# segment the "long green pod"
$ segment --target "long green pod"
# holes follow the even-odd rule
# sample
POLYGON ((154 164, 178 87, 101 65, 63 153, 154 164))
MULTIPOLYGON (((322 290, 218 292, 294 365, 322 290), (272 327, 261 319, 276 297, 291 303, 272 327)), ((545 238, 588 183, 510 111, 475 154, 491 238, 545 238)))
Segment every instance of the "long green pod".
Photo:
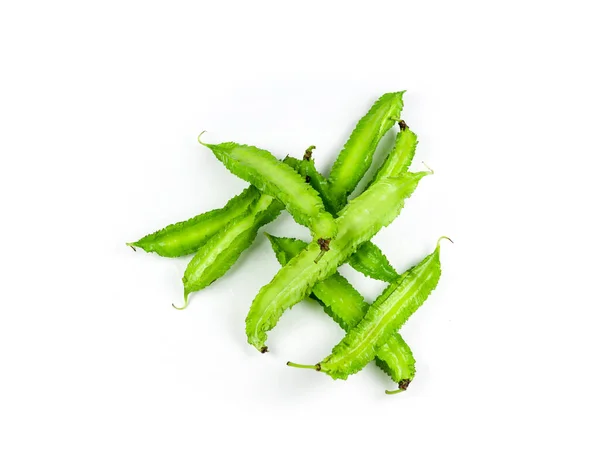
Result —
POLYGON ((374 153, 380 140, 398 119, 403 108, 403 97, 404 91, 399 92, 387 93, 378 99, 368 112, 357 124, 333 165, 329 178, 331 193, 339 210, 346 204, 348 195, 352 193, 371 165, 374 153))
POLYGON ((393 283, 388 286, 369 308, 364 317, 333 349, 330 355, 311 368, 325 373, 335 379, 345 379, 350 375, 356 373, 366 366, 393 334, 397 332, 408 319, 425 301, 438 284, 441 275, 440 252, 440 240, 449 238, 442 237, 438 242, 434 251, 426 257, 418 264, 406 271, 393 283))
POLYGON ((246 322, 246 331, 249 343, 264 352, 268 331, 274 327, 284 311, 300 301, 310 292, 316 283, 332 275, 341 264, 363 243, 371 239, 381 228, 390 224, 400 213, 405 201, 415 189, 420 179, 429 174, 428 172, 406 173, 403 177, 384 179, 374 184, 362 194, 351 201, 341 212, 336 222, 339 234, 329 243, 329 250, 323 254, 320 264, 315 264, 315 258, 322 252, 318 242, 314 241, 310 244, 277 273, 270 283, 262 287, 253 301, 246 322))
MULTIPOLYGON (((383 281, 390 282, 396 279, 398 275, 395 270, 381 250, 374 244, 370 242, 364 242, 357 250, 347 261, 354 269, 371 278, 383 281)), ((316 170, 312 156, 312 147, 305 154, 302 161, 292 157, 286 157, 284 161, 299 173, 306 177, 306 181, 312 185, 322 198, 327 209, 336 218, 338 210, 337 210, 330 194, 330 189, 328 184, 324 177, 316 170)), ((397 151, 396 147, 393 151, 397 151)))
MULTIPOLYGON (((364 316, 369 308, 369 304, 365 302, 361 294, 342 276, 336 271, 332 276, 315 284, 312 291, 311 297, 320 302, 329 316, 347 332, 357 325, 364 316)), ((379 350, 375 358, 377 365, 391 377, 393 381, 406 388, 415 376, 415 360, 410 348, 399 334, 393 334, 390 338, 379 350)), ((303 250, 309 244, 297 239, 277 237, 267 234, 277 258, 282 266, 303 250)))
POLYGON ((283 161, 290 166, 304 178, 306 182, 310 184, 315 189, 322 199, 326 210, 335 216, 337 212, 333 198, 331 197, 327 179, 320 174, 316 169, 312 155, 313 146, 306 151, 302 160, 299 160, 293 157, 287 156, 283 161))
POLYGON ((414 157, 418 140, 417 135, 409 129, 404 121, 399 121, 400 131, 396 136, 393 150, 389 153, 384 162, 375 175, 371 183, 375 182, 385 177, 389 177, 398 176, 407 171, 411 164, 414 157))
POLYGON ((260 227, 276 218, 283 208, 283 204, 273 197, 263 194, 251 209, 246 214, 239 216, 233 220, 219 232, 214 235, 202 246, 188 265, 183 277, 184 291, 184 306, 175 308, 180 309, 187 307, 189 293, 205 288, 226 273, 237 260, 243 251, 251 245, 255 238, 260 227))
POLYGON ((297 222, 308 227, 315 238, 331 238, 335 236, 336 228, 332 215, 326 211, 323 202, 316 191, 290 166, 280 161, 268 151, 251 146, 228 142, 219 144, 202 144, 212 150, 216 157, 235 175, 249 182, 262 192, 280 200, 297 222))
POLYGON ((228 223, 237 217, 246 213, 261 196, 260 191, 251 185, 241 193, 229 200, 223 208, 212 210, 196 216, 186 221, 178 222, 146 236, 135 242, 126 244, 133 248, 137 247, 149 252, 154 252, 163 257, 179 257, 194 253, 213 235, 224 228, 228 223))

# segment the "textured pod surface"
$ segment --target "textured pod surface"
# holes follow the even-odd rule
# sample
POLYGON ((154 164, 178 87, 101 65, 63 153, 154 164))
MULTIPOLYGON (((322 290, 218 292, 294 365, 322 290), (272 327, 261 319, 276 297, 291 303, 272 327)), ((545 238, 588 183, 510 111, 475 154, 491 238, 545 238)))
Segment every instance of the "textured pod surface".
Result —
MULTIPOLYGON (((370 242, 364 242, 357 250, 347 261, 354 269, 373 279, 389 282, 395 280, 398 275, 395 270, 381 250, 374 244, 370 242)), ((335 217, 337 217, 337 210, 330 194, 330 189, 326 179, 317 171, 314 164, 314 160, 300 160, 287 156, 284 161, 302 175, 308 178, 309 182, 317 191, 322 198, 327 210, 335 217)))
POLYGON ((226 273, 237 260, 243 251, 249 247, 256 237, 259 228, 265 224, 275 219, 283 208, 282 204, 274 198, 263 194, 251 210, 244 215, 239 216, 232 221, 219 232, 211 237, 204 246, 202 246, 188 265, 183 278, 185 307, 188 302, 189 293, 202 289, 209 285, 226 273))
POLYGON ((375 279, 388 282, 394 281, 399 275, 378 246, 369 241, 362 244, 357 250, 347 261, 351 267, 369 277, 375 279))
POLYGON ((357 124, 333 165, 329 178, 329 182, 331 189, 331 194, 334 199, 338 210, 345 205, 349 194, 352 193, 371 165, 374 153, 380 140, 389 129, 396 123, 394 119, 398 119, 403 107, 403 98, 404 91, 385 94, 378 99, 368 112, 357 124))
POLYGON ((262 287, 253 301, 246 320, 246 331, 249 343, 262 351, 267 338, 267 332, 273 328, 285 310, 302 300, 312 289, 316 283, 332 275, 341 264, 364 242, 370 239, 383 227, 389 225, 400 212, 406 199, 412 194, 420 179, 429 173, 408 173, 400 178, 386 179, 374 184, 362 194, 353 200, 341 211, 340 216, 336 221, 338 228, 338 234, 329 244, 330 250, 325 252, 317 265, 314 261, 321 252, 319 244, 314 241, 310 244, 277 273, 270 283, 262 287))
MULTIPOLYGON (((363 296, 342 276, 336 271, 332 276, 314 285, 311 296, 321 303, 328 315, 334 319, 338 325, 347 332, 358 324, 369 308, 369 304, 365 302, 363 296)), ((390 338, 379 350, 375 358, 378 366, 383 370, 397 383, 408 384, 415 376, 415 362, 414 357, 409 347, 399 334, 394 333, 390 338)), ((283 238, 267 235, 278 260, 282 266, 303 250, 308 244, 300 240, 288 238, 283 238)))
POLYGON ((390 284, 369 308, 363 319, 334 347, 331 354, 318 364, 319 370, 326 373, 335 379, 339 378, 344 379, 360 370, 373 359, 379 350, 388 340, 424 302, 437 285, 441 274, 441 266, 439 256, 439 240, 435 251, 423 259, 420 263, 403 273, 396 282, 390 284))
POLYGON ((383 164, 377 172, 372 182, 375 182, 385 177, 389 177, 398 176, 407 171, 413 160, 418 142, 417 135, 406 127, 398 133, 396 137, 393 149, 388 155, 383 164))
POLYGON ((179 257, 194 253, 213 235, 224 228, 228 223, 237 217, 246 213, 259 198, 261 194, 255 187, 250 186, 240 194, 232 198, 223 208, 212 210, 194 217, 188 220, 170 225, 133 243, 127 243, 131 246, 141 248, 147 252, 153 252, 165 257, 179 257))
POLYGON ((316 190, 322 199, 326 210, 335 216, 336 211, 335 203, 331 195, 328 182, 316 168, 313 159, 306 160, 308 159, 299 160, 295 158, 287 156, 284 160, 284 162, 292 167, 316 190))
POLYGON ((218 159, 235 175, 249 182, 262 192, 280 200, 297 222, 309 228, 314 237, 330 238, 335 235, 335 223, 331 214, 326 211, 323 202, 316 191, 290 166, 280 161, 268 151, 251 146, 230 142, 219 144, 203 144, 210 148, 218 159))

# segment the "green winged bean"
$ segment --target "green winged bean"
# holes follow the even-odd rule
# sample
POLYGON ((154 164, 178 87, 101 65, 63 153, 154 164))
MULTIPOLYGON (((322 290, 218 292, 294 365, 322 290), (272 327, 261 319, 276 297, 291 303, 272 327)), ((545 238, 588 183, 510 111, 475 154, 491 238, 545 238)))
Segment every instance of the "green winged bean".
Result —
POLYGON ((348 195, 352 193, 371 165, 374 153, 380 140, 398 119, 403 107, 403 98, 404 91, 385 94, 378 99, 368 112, 357 124, 333 165, 329 178, 331 193, 339 210, 346 204, 348 195))
POLYGON ((306 151, 302 160, 299 160, 293 157, 287 156, 283 161, 290 166, 304 178, 306 182, 310 184, 318 193, 322 199, 326 210, 334 215, 337 211, 333 198, 331 197, 327 179, 320 174, 317 170, 314 163, 314 159, 312 159, 312 151, 315 147, 311 147, 306 151))
POLYGON ((355 253, 352 254, 347 261, 350 266, 359 272, 371 278, 387 282, 393 281, 398 275, 396 271, 380 248, 369 240, 360 245, 355 253))
MULTIPOLYGON (((328 315, 347 332, 357 325, 369 309, 369 304, 365 302, 361 294, 342 276, 337 271, 328 278, 314 285, 311 296, 323 306, 328 315)), ((393 381, 406 388, 415 375, 415 362, 412 352, 409 347, 399 334, 393 334, 387 342, 380 347, 375 358, 376 364, 391 377, 393 381)), ((288 238, 281 238, 267 234, 277 258, 282 266, 303 250, 308 244, 300 240, 288 238)))
POLYGON ((196 216, 186 221, 175 223, 146 236, 135 242, 126 244, 133 248, 137 247, 149 252, 154 252, 161 256, 168 257, 179 257, 194 253, 212 236, 223 228, 232 220, 241 215, 245 214, 252 205, 257 202, 261 195, 260 191, 251 185, 241 193, 229 200, 223 208, 212 210, 196 216))
POLYGON ((362 320, 354 327, 346 335, 333 349, 330 355, 314 366, 304 366, 292 363, 287 365, 306 368, 311 368, 325 373, 335 379, 345 379, 350 375, 358 372, 369 362, 373 359, 379 350, 389 339, 425 301, 438 284, 441 275, 440 252, 440 240, 449 238, 442 237, 438 242, 434 251, 426 257, 419 263, 402 274, 395 282, 390 284, 368 309, 362 320))
POLYGON ((237 260, 243 251, 249 247, 256 237, 259 228, 275 219, 283 208, 283 204, 273 197, 263 194, 247 213, 239 216, 233 220, 220 231, 211 237, 198 251, 187 267, 183 277, 184 291, 184 306, 175 308, 180 309, 187 307, 189 293, 205 288, 226 273, 237 260))
MULTIPOLYGON (((374 244, 370 242, 364 242, 357 250, 347 261, 354 269, 373 279, 389 282, 393 281, 398 275, 381 250, 374 244)), ((305 154, 305 157, 301 160, 288 156, 284 161, 298 172, 308 177, 307 181, 311 183, 315 189, 323 199, 328 211, 336 218, 338 210, 337 210, 333 201, 331 201, 329 185, 322 176, 315 168, 313 159, 305 154)))
POLYGON ((331 240, 328 251, 324 253, 320 264, 315 264, 314 260, 322 252, 319 242, 314 241, 282 268, 268 284, 263 286, 253 301, 246 320, 246 331, 249 343, 264 352, 268 331, 274 327, 284 311, 300 301, 311 291, 314 284, 332 275, 341 264, 363 243, 369 240, 383 227, 389 225, 400 212, 406 199, 410 196, 417 186, 420 179, 429 174, 428 172, 405 173, 399 178, 388 178, 375 183, 359 196, 352 200, 340 213, 336 221, 338 232, 337 236, 331 240))
MULTIPOLYGON (((163 257, 180 257, 195 253, 210 237, 222 229, 231 221, 237 217, 246 213, 249 209, 261 197, 261 192, 255 187, 251 185, 241 193, 230 199, 224 207, 206 212, 184 221, 169 225, 134 242, 126 243, 134 249, 139 247, 147 252, 154 252, 163 257)), ((287 157, 284 161, 298 171, 299 160, 287 157)), ((319 174, 325 185, 326 180, 319 174)))
POLYGON ((394 147, 387 157, 383 164, 376 173, 372 182, 375 182, 385 177, 398 176, 407 171, 414 157, 418 142, 416 134, 410 130, 404 121, 399 121, 400 131, 396 136, 394 147))
POLYGON ((282 202, 297 222, 308 227, 314 237, 326 239, 335 236, 336 230, 335 222, 331 214, 326 211, 322 200, 314 189, 292 168, 280 161, 268 151, 251 146, 229 142, 220 144, 202 144, 212 150, 216 157, 235 175, 249 182, 265 194, 275 197, 282 202))

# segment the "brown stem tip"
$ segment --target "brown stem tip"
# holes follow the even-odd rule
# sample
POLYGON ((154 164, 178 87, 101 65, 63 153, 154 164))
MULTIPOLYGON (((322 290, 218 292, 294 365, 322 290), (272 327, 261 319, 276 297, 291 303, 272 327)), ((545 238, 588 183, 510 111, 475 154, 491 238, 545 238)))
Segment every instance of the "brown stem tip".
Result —
POLYGON ((408 126, 404 120, 400 120, 398 123, 399 127, 401 131, 405 131, 408 127, 408 126))
POLYGON ((317 242, 322 252, 323 251, 329 251, 330 249, 329 244, 331 240, 332 239, 327 239, 319 238, 317 242))
POLYGON ((332 239, 327 239, 319 238, 317 242, 319 246, 321 251, 314 261, 316 264, 320 260, 325 253, 326 252, 330 250, 329 244, 331 240, 332 239))
POLYGON ((312 155, 312 150, 313 150, 317 147, 313 145, 314 146, 310 146, 305 152, 303 158, 304 160, 308 161, 311 159, 312 155))
POLYGON ((260 352, 264 354, 264 353, 268 352, 268 348, 267 346, 263 346, 262 348, 261 346, 260 352))
POLYGON ((398 385, 399 389, 390 391, 391 390, 386 390, 385 393, 389 395, 392 395, 400 393, 405 391, 408 387, 411 381, 410 379, 404 379, 400 381, 398 385))

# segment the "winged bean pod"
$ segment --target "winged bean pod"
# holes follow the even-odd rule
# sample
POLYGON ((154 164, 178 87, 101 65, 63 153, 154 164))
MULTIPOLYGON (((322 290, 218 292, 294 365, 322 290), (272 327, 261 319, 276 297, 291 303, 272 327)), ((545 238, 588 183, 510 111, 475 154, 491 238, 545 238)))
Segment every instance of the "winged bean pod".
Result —
POLYGON ((220 231, 214 235, 202 246, 188 265, 183 278, 184 290, 184 306, 176 309, 184 309, 188 304, 188 297, 190 293, 204 288, 226 273, 237 260, 242 252, 250 246, 256 237, 259 228, 265 224, 275 219, 283 208, 283 204, 273 197, 263 194, 247 213, 236 218, 220 231))
POLYGON ((414 157, 418 142, 416 134, 409 129, 404 121, 400 121, 400 125, 401 131, 397 134, 393 150, 388 155, 382 166, 378 170, 372 182, 375 182, 385 177, 398 176, 407 171, 414 157))
POLYGON ((440 240, 449 238, 442 237, 438 242, 435 250, 416 265, 402 274, 395 282, 390 284, 369 308, 361 321, 353 328, 347 334, 333 349, 330 355, 325 358, 319 363, 312 367, 319 371, 323 372, 335 379, 345 379, 350 375, 359 371, 369 362, 373 359, 381 347, 393 334, 397 332, 406 321, 424 302, 436 287, 441 276, 440 251, 440 240))
POLYGON ((404 91, 385 94, 379 98, 369 111, 357 124, 333 165, 329 178, 331 193, 339 210, 346 204, 348 195, 354 190, 370 166, 379 141, 394 124, 403 109, 403 98, 404 91))
POLYGON ((196 216, 186 221, 175 223, 146 236, 135 242, 126 244, 133 248, 137 247, 149 252, 153 252, 165 257, 178 257, 194 253, 213 235, 222 229, 232 220, 241 215, 245 214, 248 210, 259 198, 262 194, 255 187, 250 186, 241 193, 231 199, 223 208, 212 210, 196 216))
POLYGON ((332 275, 341 264, 364 242, 368 241, 383 227, 389 225, 400 212, 406 199, 412 194, 420 179, 429 174, 428 172, 406 173, 400 178, 388 178, 375 183, 361 195, 351 201, 340 213, 336 221, 338 233, 329 246, 330 250, 324 253, 320 264, 313 264, 320 251, 320 244, 314 241, 310 244, 277 273, 271 282, 261 288, 253 302, 246 320, 246 331, 249 343, 264 352, 268 331, 274 327, 284 311, 300 301, 310 292, 316 283, 332 275))
POLYGON ((235 175, 249 182, 262 192, 280 200, 297 222, 308 227, 315 238, 330 238, 335 236, 336 227, 333 217, 325 209, 323 202, 316 191, 295 171, 289 166, 280 161, 267 151, 251 146, 230 142, 219 144, 202 144, 212 150, 216 157, 235 175))
MULTIPOLYGON (((396 279, 398 275, 394 268, 392 267, 387 258, 377 246, 371 242, 366 242, 359 247, 355 253, 351 255, 347 262, 356 270, 371 278, 383 281, 390 282, 396 279)), ((288 156, 284 161, 298 172, 308 177, 308 180, 323 199, 328 211, 336 218, 338 211, 330 195, 330 189, 328 183, 316 169, 314 165, 314 160, 309 158, 307 159, 305 154, 305 158, 301 160, 288 156)), ((393 151, 398 151, 396 147, 393 151)))
MULTIPOLYGON (((314 285, 311 296, 323 306, 328 315, 347 332, 358 324, 369 308, 369 304, 365 302, 360 293, 342 276, 337 271, 328 278, 314 285)), ((399 385, 407 386, 414 377, 415 371, 415 362, 412 352, 409 347, 399 334, 393 334, 387 342, 380 347, 375 358, 376 364, 390 376, 399 385)), ((308 244, 300 240, 295 239, 275 237, 267 234, 278 260, 282 266, 303 250, 308 244)))
POLYGON ((301 160, 288 156, 283 161, 297 172, 316 190, 322 199, 326 210, 335 216, 337 211, 334 200, 331 196, 327 180, 317 171, 313 160, 310 155, 312 155, 312 149, 309 155, 308 150, 305 154, 305 157, 301 160))

